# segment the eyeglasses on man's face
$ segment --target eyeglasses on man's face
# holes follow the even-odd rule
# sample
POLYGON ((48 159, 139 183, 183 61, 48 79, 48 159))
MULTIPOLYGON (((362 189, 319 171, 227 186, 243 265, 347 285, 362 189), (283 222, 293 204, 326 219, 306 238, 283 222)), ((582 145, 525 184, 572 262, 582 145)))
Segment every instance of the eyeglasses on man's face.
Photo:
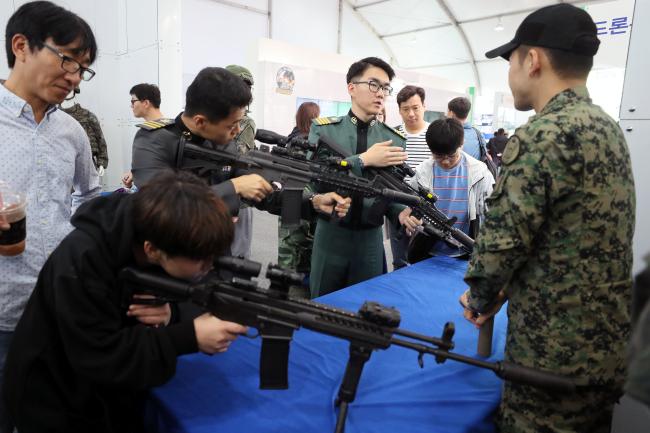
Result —
POLYGON ((58 56, 61 60, 61 68, 65 71, 69 73, 79 73, 82 80, 87 81, 91 80, 95 76, 96 72, 91 69, 84 67, 78 62, 72 58, 61 53, 58 49, 51 46, 47 44, 43 44, 45 48, 51 51, 58 56))
POLYGON ((389 85, 382 85, 378 82, 373 80, 367 81, 355 81, 351 83, 356 84, 368 84, 368 87, 371 92, 376 93, 381 89, 383 94, 386 96, 390 96, 393 92, 393 88, 389 85))
POLYGON ((450 154, 444 154, 432 153, 433 158, 438 161, 440 162, 449 161, 454 161, 457 156, 458 156, 459 152, 458 150, 450 154))
POLYGON ((140 99, 131 99, 130 102, 131 106, 134 106, 135 103, 141 101, 140 99))

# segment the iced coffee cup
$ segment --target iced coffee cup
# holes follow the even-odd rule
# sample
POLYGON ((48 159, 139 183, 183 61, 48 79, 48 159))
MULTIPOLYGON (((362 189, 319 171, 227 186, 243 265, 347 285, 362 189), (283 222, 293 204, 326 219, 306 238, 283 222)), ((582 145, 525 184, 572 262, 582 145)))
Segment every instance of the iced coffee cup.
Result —
POLYGON ((25 196, 12 190, 7 183, 0 181, 0 256, 15 256, 20 254, 25 250, 26 228, 26 200, 25 196))

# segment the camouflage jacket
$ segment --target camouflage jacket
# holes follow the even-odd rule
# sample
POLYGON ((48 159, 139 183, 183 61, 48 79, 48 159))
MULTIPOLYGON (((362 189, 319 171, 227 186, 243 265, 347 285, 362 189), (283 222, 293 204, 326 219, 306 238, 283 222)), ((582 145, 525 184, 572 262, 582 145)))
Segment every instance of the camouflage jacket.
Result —
POLYGON ((238 135, 235 140, 237 144, 238 150, 242 153, 246 153, 251 150, 255 149, 255 145, 256 125, 253 119, 246 115, 241 122, 241 131, 238 135))
POLYGON ((632 239, 634 231, 635 197, 629 152, 620 127, 601 108, 591 103, 586 87, 576 87, 562 92, 553 97, 542 111, 517 130, 506 146, 503 157, 503 170, 488 203, 489 210, 481 227, 465 279, 471 288, 470 307, 480 312, 488 307, 500 289, 505 289, 509 299, 506 358, 528 366, 558 372, 592 384, 605 384, 620 387, 624 376, 624 348, 630 332, 629 306, 631 298, 632 239))
POLYGON ((68 108, 62 108, 62 110, 71 115, 74 119, 78 121, 86 132, 88 136, 90 143, 93 160, 96 168, 100 166, 107 168, 108 164, 108 156, 106 143, 98 118, 90 111, 82 107, 77 102, 74 105, 68 108))

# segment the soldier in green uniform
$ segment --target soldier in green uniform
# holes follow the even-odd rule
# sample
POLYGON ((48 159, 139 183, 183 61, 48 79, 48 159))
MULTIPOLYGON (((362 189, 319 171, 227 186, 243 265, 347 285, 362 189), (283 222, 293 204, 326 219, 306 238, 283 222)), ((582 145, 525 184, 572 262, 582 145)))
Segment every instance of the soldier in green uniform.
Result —
POLYGON ((632 240, 634 229, 635 197, 629 152, 622 133, 616 122, 590 100, 586 81, 599 45, 596 26, 586 11, 567 4, 559 4, 537 10, 524 19, 512 41, 485 54, 490 58, 501 56, 509 60, 509 82, 516 108, 523 111, 534 109, 536 114, 510 138, 502 159, 502 173, 488 202, 489 210, 481 227, 465 279, 470 288, 461 298, 466 318, 479 327, 508 300, 508 328, 505 357, 509 361, 573 378, 580 387, 573 393, 552 392, 509 382, 505 383, 497 422, 500 432, 609 432, 614 404, 620 396, 625 375, 625 347, 630 331, 632 240))
MULTIPOLYGON (((253 209, 242 203, 235 226, 235 235, 231 249, 231 253, 236 256, 241 256, 245 258, 250 258, 252 243, 253 221, 253 209)), ((235 139, 239 153, 246 153, 255 148, 255 143, 256 125, 253 119, 248 115, 248 108, 240 124, 240 132, 235 139)), ((241 78, 251 91, 254 83, 253 77, 250 71, 245 67, 238 65, 228 65, 225 69, 241 78)))
MULTIPOLYGON (((105 170, 108 166, 108 160, 107 145, 98 119, 95 114, 83 107, 78 103, 74 103, 71 107, 61 109, 69 114, 78 121, 85 131, 88 136, 90 143, 93 161, 96 168, 100 176, 103 176, 105 170)), ((77 88, 75 93, 78 93, 77 88)))
MULTIPOLYGON (((255 143, 256 125, 254 120, 249 115, 249 110, 247 109, 243 119, 242 120, 240 126, 241 131, 236 138, 237 145, 241 153, 245 153, 255 148, 255 143)), ((248 87, 252 90, 252 86, 254 85, 254 81, 251 71, 244 67, 239 65, 227 65, 225 69, 240 77, 248 87)))
MULTIPOLYGON (((344 219, 330 218, 319 216, 316 228, 311 262, 310 287, 312 296, 319 296, 379 275, 383 272, 384 256, 381 227, 384 215, 388 215, 393 224, 404 224, 409 231, 415 230, 418 221, 410 215, 410 210, 393 203, 380 213, 370 211, 374 200, 353 196, 351 210, 344 219)), ((352 108, 346 116, 314 119, 309 136, 309 141, 315 144, 320 136, 328 136, 353 155, 347 158, 353 173, 363 177, 365 167, 381 167, 403 164, 407 158, 403 135, 374 118, 384 107, 385 98, 393 92, 390 83, 395 74, 391 66, 379 58, 369 57, 352 64, 346 76, 348 92, 351 96, 352 108)), ((320 150, 317 158, 326 156, 327 152, 320 150)))

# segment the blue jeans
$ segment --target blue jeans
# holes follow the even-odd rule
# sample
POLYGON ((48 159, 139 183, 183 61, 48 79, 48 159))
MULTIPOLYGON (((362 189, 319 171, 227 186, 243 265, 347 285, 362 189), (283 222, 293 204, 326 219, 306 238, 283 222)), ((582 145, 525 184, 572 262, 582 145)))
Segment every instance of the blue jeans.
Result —
POLYGON ((0 433, 11 433, 13 429, 8 420, 8 416, 5 403, 4 396, 1 392, 2 388, 6 356, 14 333, 5 331, 0 331, 0 433))

